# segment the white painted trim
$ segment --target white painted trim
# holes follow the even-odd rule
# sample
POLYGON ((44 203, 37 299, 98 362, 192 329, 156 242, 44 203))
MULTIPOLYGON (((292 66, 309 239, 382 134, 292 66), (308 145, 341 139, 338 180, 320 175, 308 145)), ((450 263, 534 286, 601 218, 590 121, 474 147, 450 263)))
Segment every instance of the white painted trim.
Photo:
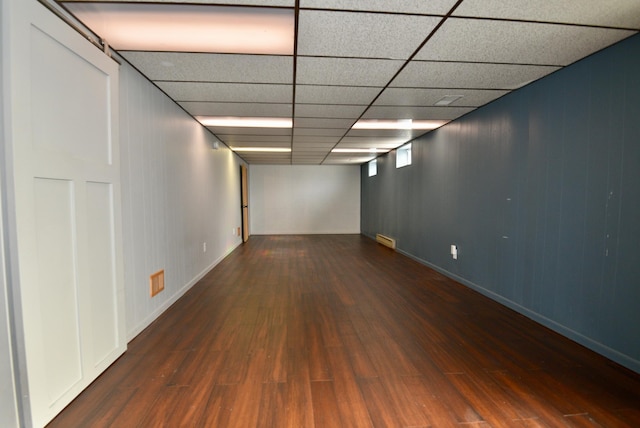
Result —
POLYGON ((227 252, 213 262, 182 287, 172 296, 153 312, 152 312, 127 333, 127 343, 132 340, 150 325, 170 307, 176 302, 199 281, 214 268, 232 252, 240 246, 243 242, 239 242, 227 252))

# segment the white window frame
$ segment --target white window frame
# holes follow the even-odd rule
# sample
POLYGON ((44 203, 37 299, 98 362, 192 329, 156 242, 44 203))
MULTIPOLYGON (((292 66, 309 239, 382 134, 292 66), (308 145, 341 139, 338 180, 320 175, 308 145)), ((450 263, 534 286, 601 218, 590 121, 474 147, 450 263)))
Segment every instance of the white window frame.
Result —
POLYGON ((396 168, 399 168, 411 165, 412 161, 411 148, 412 143, 408 143, 396 149, 396 168))
POLYGON ((368 175, 369 177, 376 176, 377 174, 377 158, 368 162, 368 175))

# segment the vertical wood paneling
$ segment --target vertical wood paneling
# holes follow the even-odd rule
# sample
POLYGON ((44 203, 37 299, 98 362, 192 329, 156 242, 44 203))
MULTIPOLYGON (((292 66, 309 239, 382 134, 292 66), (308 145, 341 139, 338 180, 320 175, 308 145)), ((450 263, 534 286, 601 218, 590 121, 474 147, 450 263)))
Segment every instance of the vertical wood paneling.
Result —
POLYGON ((640 39, 638 35, 504 97, 414 142, 414 165, 395 170, 392 153, 378 159, 378 176, 369 178, 362 168, 362 231, 369 236, 381 233, 397 238, 399 249, 445 272, 630 367, 640 371, 640 316, 636 306, 640 300, 640 221, 640 144, 640 81, 640 39), (450 243, 459 246, 459 259, 455 262, 448 253, 450 243))
POLYGON ((238 175, 240 160, 226 148, 212 149, 214 137, 125 62, 121 68, 121 113, 123 216, 125 243, 125 276, 128 336, 133 337, 152 321, 214 265, 241 242, 231 231, 240 226, 240 183, 238 175), (148 289, 148 276, 159 269, 165 269, 165 291, 151 299, 148 289), (206 241, 207 251, 202 251, 206 241))

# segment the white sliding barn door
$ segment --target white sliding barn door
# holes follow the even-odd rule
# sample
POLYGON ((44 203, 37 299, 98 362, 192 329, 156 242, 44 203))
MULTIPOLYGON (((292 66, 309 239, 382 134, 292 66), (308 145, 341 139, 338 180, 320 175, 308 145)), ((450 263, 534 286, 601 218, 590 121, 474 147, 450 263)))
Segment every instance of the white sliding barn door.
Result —
POLYGON ((48 422, 119 356, 126 350, 121 242, 118 134, 118 65, 34 0, 9 0, 11 21, 9 91, 10 126, 9 137, 15 204, 16 248, 18 271, 13 277, 19 289, 20 311, 27 376, 26 412, 34 426, 42 426, 48 422))

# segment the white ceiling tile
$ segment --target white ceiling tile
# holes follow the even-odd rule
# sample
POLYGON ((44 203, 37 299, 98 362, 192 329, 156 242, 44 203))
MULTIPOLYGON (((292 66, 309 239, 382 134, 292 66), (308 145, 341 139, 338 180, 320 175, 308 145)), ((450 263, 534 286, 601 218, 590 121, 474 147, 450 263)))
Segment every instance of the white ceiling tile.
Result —
POLYGON ((296 103, 328 104, 369 105, 381 90, 379 87, 355 87, 335 86, 313 85, 296 85, 296 103))
POLYGON ((303 144, 299 143, 293 145, 293 149, 298 153, 304 153, 310 155, 317 155, 321 153, 326 153, 330 151, 335 145, 335 143, 315 146, 316 145, 303 144))
POLYGON ((258 159, 251 158, 249 159, 245 159, 245 161, 249 164, 275 165, 291 165, 292 163, 291 158, 287 158, 276 160, 268 159, 264 159, 256 158, 258 159))
POLYGON ((297 53, 301 55, 371 58, 406 59, 410 57, 442 18, 437 17, 372 13, 364 13, 306 10, 301 10, 299 16, 297 53))
POLYGON ((320 151, 312 152, 314 151, 306 151, 293 148, 292 155, 294 159, 301 159, 316 160, 320 161, 324 159, 330 152, 331 148, 320 151))
POLYGON ((402 66, 405 61, 372 59, 340 58, 297 57, 297 84, 337 85, 354 86, 365 86, 384 87, 402 66))
POLYGON ((324 160, 329 152, 313 156, 305 156, 303 153, 299 158, 294 152, 292 155, 292 162, 295 164, 321 165, 322 165, 324 160))
POLYGON ((348 130, 355 121, 354 119, 335 119, 313 118, 296 118, 294 121, 294 128, 319 128, 326 127, 336 129, 341 129, 348 130))
POLYGON ((251 83, 292 83, 293 77, 293 57, 287 56, 224 54, 200 53, 165 52, 148 52, 131 51, 122 52, 122 56, 130 62, 151 80, 188 81, 251 83))
POLYGON ((394 87, 437 88, 463 88, 486 89, 515 89, 560 69, 561 67, 525 65, 440 62, 411 61, 394 80, 390 86, 394 87))
POLYGON ((357 119, 365 110, 366 106, 336 105, 312 104, 296 104, 295 117, 298 118, 307 117, 311 118, 315 117, 318 118, 322 117, 329 118, 350 118, 357 119))
POLYGON ((457 0, 431 0, 427 1, 421 0, 300 0, 300 8, 317 8, 343 10, 373 11, 403 13, 427 14, 444 15, 453 7, 457 0))
MULTIPOLYGON (((464 0, 418 54, 381 94, 383 89, 441 19, 459 1, 450 0, 301 0, 296 75, 295 129, 208 127, 229 146, 291 147, 293 153, 238 153, 247 162, 257 164, 363 164, 375 157, 368 154, 331 154, 331 148, 394 148, 428 131, 422 130, 349 130, 352 124, 375 98, 375 104, 366 110, 365 118, 386 119, 452 119, 577 60, 635 33, 613 29, 640 29, 640 1, 634 0, 464 0), (448 107, 433 107, 434 103, 446 95, 465 95, 448 107)), ((120 54, 193 115, 277 117, 291 117, 292 109, 293 56, 124 51, 120 54)), ((287 7, 290 15, 296 0, 104 0, 113 3, 169 3, 287 7)))
POLYGON ((332 147, 321 150, 307 150, 294 147, 292 153, 293 156, 297 158, 304 158, 311 159, 324 158, 330 151, 332 147))
POLYGON ((192 115, 197 116, 229 116, 252 117, 290 117, 292 113, 292 104, 270 104, 248 103, 227 103, 205 102, 181 102, 180 105, 192 115))
POLYGON ((311 152, 301 151, 294 149, 292 153, 292 159, 296 161, 301 160, 313 161, 318 163, 322 161, 329 153, 330 149, 325 150, 321 152, 317 152, 313 153, 311 152))
POLYGON ((348 148, 367 149, 371 148, 388 149, 393 149, 403 144, 412 138, 371 138, 345 137, 338 146, 338 148, 348 148))
POLYGON ((363 118, 374 119, 403 119, 426 120, 451 120, 459 117, 475 109, 472 107, 426 107, 404 106, 374 107, 368 109, 363 118))
POLYGON ((292 153, 296 156, 301 157, 312 158, 316 158, 320 157, 322 158, 327 155, 334 146, 327 147, 323 149, 307 149, 294 146, 292 153))
POLYGON ((454 18, 449 18, 414 58, 421 60, 483 62, 552 65, 568 65, 583 57, 634 34, 633 31, 551 24, 454 18), (563 39, 563 44, 557 41, 563 39))
POLYGON ((293 134, 295 137, 302 136, 335 136, 339 137, 345 134, 345 129, 341 128, 337 129, 329 128, 294 128, 293 134))
POLYGON ((199 101, 222 102, 252 102, 275 103, 287 103, 292 101, 292 85, 248 84, 202 83, 198 82, 157 82, 157 85, 172 98, 177 101, 199 101))
POLYGON ((300 143, 301 144, 311 143, 328 144, 334 144, 338 142, 341 136, 293 136, 293 143, 296 144, 300 143))
POLYGON ((292 155, 292 163, 294 164, 317 165, 321 165, 323 160, 326 156, 326 154, 322 156, 316 156, 310 157, 302 156, 298 157, 294 152, 292 155))
POLYGON ((405 88, 387 88, 376 101, 375 106, 396 105, 431 106, 444 97, 450 95, 462 95, 463 97, 453 102, 450 106, 480 106, 485 104, 508 93, 510 91, 500 90, 482 90, 460 89, 427 89, 405 88))
POLYGON ((640 3, 636 0, 559 0, 555 1, 543 0, 511 0, 507 2, 502 0, 465 0, 454 12, 453 16, 463 16, 526 20, 542 22, 552 22, 640 29, 640 3))
POLYGON ((307 158, 308 157, 297 157, 295 153, 293 154, 292 155, 292 162, 294 162, 297 164, 317 165, 321 164, 319 163, 325 158, 320 156, 307 158))

